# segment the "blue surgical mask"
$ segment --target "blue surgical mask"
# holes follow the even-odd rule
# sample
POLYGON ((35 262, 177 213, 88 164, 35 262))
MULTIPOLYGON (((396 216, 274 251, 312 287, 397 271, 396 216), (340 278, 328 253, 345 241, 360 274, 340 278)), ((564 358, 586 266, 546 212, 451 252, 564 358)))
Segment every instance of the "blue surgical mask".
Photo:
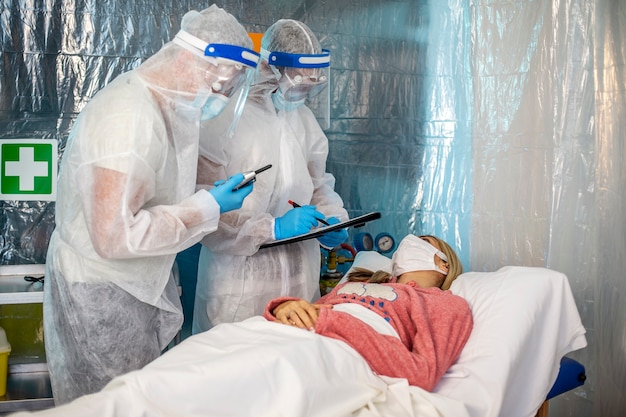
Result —
POLYGON ((209 96, 202 108, 200 119, 204 121, 211 119, 219 115, 224 109, 227 106, 229 99, 223 95, 214 93, 209 96))
POLYGON ((176 109, 178 113, 179 113, 189 120, 192 121, 196 120, 198 113, 203 106, 207 101, 207 97, 210 97, 211 93, 207 89, 203 88, 196 93, 193 100, 188 99, 184 97, 178 97, 175 103, 176 109))
POLYGON ((286 100, 283 94, 279 90, 272 94, 272 100, 276 109, 280 111, 290 112, 295 110, 299 107, 305 103, 305 99, 300 100, 296 101, 290 101, 286 100))

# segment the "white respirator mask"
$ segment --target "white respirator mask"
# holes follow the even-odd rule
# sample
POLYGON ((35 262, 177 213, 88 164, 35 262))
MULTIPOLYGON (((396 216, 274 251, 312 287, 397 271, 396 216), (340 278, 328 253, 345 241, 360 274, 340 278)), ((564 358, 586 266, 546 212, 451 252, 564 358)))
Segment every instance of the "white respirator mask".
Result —
POLYGON ((447 262, 448 260, 444 253, 426 241, 414 235, 407 235, 401 242, 398 248, 392 258, 392 274, 397 277, 407 272, 427 270, 434 270, 447 276, 447 272, 440 269, 435 262, 435 255, 447 262))

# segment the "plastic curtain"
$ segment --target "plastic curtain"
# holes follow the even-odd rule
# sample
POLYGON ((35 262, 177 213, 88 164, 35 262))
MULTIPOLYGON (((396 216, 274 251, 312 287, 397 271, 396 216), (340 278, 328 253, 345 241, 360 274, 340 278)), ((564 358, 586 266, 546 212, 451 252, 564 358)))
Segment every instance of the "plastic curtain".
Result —
POLYGON ((571 355, 586 365, 588 380, 585 386, 552 400, 550 415, 618 416, 626 413, 626 321, 626 287, 624 254, 626 254, 625 197, 626 174, 622 162, 626 154, 624 144, 626 100, 625 43, 626 4, 622 2, 569 0, 565 1, 479 2, 470 6, 472 43, 471 66, 473 85, 473 196, 471 236, 471 267, 476 270, 491 270, 507 264, 546 266, 566 273, 574 291, 583 322, 587 329, 588 347, 571 355))
MULTIPOLYGON (((317 33, 324 47, 332 50, 330 150, 328 169, 337 179, 336 187, 352 217, 371 211, 381 211, 383 218, 362 228, 373 235, 389 231, 398 241, 407 233, 439 235, 457 248, 467 270, 488 271, 507 265, 545 266, 564 272, 569 277, 587 333, 589 347, 570 355, 587 366, 587 384, 551 400, 550 416, 620 416, 626 414, 626 260, 624 141, 626 126, 626 3, 612 0, 368 0, 234 1, 216 1, 236 16, 250 32, 260 32, 280 17, 303 20, 317 33)), ((0 138, 58 138, 60 154, 74 118, 91 96, 115 76, 133 67, 155 51, 174 34, 185 11, 207 7, 211 2, 175 2, 17 1, 1 0, 0 138)), ((2 201, 1 208, 0 264, 43 263, 54 214, 54 203, 2 201)))

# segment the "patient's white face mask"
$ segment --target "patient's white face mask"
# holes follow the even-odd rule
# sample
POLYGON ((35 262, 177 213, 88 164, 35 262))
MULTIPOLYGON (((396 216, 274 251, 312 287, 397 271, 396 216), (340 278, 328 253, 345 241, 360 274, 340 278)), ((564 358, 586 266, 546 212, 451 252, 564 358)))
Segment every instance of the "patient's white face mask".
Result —
POLYGON ((443 260, 447 262, 447 258, 444 253, 426 241, 414 235, 407 235, 402 241, 392 258, 392 274, 396 277, 404 273, 409 272, 427 270, 434 270, 447 276, 447 272, 438 267, 435 262, 435 254, 443 260))

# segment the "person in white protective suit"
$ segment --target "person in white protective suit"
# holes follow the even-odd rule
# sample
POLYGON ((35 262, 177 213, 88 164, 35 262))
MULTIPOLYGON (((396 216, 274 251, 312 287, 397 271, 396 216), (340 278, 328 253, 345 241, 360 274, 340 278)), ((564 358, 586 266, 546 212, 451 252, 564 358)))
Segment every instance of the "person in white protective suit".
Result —
POLYGON ((137 68, 120 76, 94 96, 78 117, 70 134, 60 170, 56 208, 56 228, 51 238, 47 255, 44 300, 44 324, 46 353, 55 403, 62 404, 84 394, 98 391, 113 377, 142 367, 159 356, 181 327, 183 319, 181 303, 171 273, 176 253, 198 243, 203 236, 216 230, 220 213, 240 208, 253 186, 231 191, 244 178, 241 173, 232 176, 220 186, 195 192, 200 120, 208 120, 221 112, 228 101, 248 80, 246 73, 257 66, 258 54, 251 50, 252 43, 245 30, 232 15, 214 5, 202 11, 189 11, 183 18, 180 31, 173 40, 137 68))
POLYGON ((348 235, 345 229, 327 233, 318 240, 312 239, 286 245, 258 249, 264 243, 301 234, 318 225, 318 217, 332 224, 349 219, 341 198, 334 190, 335 177, 326 172, 328 141, 315 116, 305 101, 315 99, 327 87, 331 53, 322 49, 317 38, 307 26, 299 21, 282 19, 276 22, 264 33, 256 80, 252 86, 234 136, 224 133, 219 141, 215 139, 214 130, 201 130, 198 185, 209 184, 234 172, 254 170, 272 163, 272 168, 258 175, 254 192, 245 201, 240 211, 222 214, 218 231, 203 238, 199 259, 192 332, 197 333, 207 330, 220 323, 239 321, 262 313, 265 305, 270 299, 287 294, 310 300, 319 297, 320 247, 333 248, 344 242, 348 235), (294 208, 289 204, 290 199, 303 207, 294 208))

